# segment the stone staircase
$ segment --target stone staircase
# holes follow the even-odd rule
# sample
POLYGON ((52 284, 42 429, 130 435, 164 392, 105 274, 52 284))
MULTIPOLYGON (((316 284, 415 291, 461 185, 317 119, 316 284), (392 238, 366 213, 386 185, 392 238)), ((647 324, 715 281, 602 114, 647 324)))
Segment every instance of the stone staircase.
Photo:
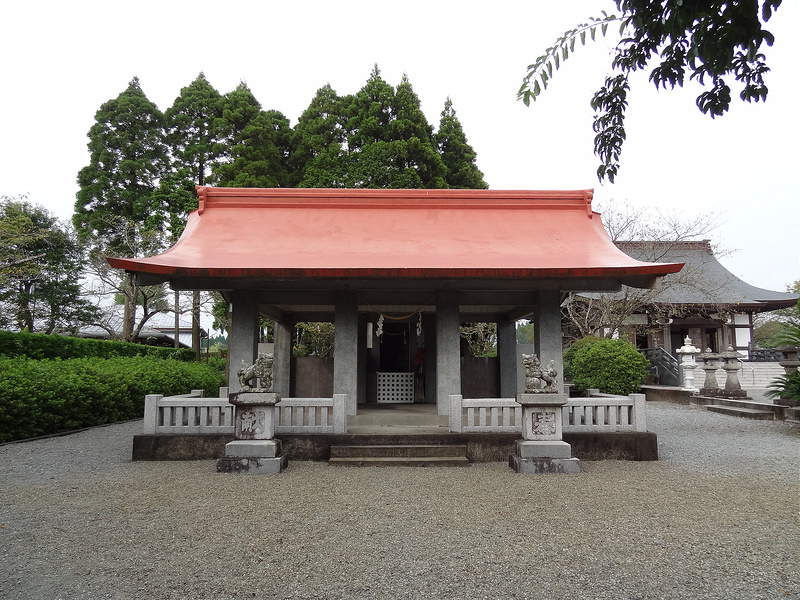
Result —
MULTIPOLYGON (((784 368, 775 362, 743 362, 738 373, 738 379, 743 389, 766 389, 778 377, 785 374, 784 368)), ((715 374, 720 387, 724 387, 726 378, 725 372, 720 368, 715 374)), ((704 376, 704 372, 699 367, 695 372, 696 382, 701 386, 704 376)))
POLYGON ((469 466, 469 461, 466 456, 466 445, 436 445, 414 444, 382 444, 378 445, 349 445, 331 446, 331 457, 328 464, 338 466, 400 466, 429 467, 433 466, 456 467, 469 466))

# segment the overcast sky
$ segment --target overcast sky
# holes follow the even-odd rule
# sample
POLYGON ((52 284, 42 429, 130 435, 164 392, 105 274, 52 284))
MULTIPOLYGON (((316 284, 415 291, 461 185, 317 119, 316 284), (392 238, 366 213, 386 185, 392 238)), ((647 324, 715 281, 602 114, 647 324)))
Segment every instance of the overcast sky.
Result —
POLYGON ((359 91, 377 62, 384 79, 394 86, 406 72, 431 124, 437 126, 446 97, 450 97, 487 181, 492 189, 595 189, 596 204, 621 201, 694 215, 719 214, 723 223, 711 237, 733 253, 721 260, 734 274, 754 285, 780 291, 800 276, 800 187, 799 40, 800 2, 784 2, 768 26, 777 40, 766 52, 770 69, 768 102, 749 105, 736 100, 729 114, 712 121, 695 107, 696 85, 670 92, 656 92, 643 74, 632 81, 621 172, 615 184, 598 184, 589 101, 608 71, 610 43, 605 41, 580 48, 560 69, 547 92, 529 109, 515 98, 527 65, 568 28, 615 7, 610 1, 450 1, 228 2, 141 0, 134 2, 5 2, 0 9, 0 54, 2 141, 0 145, 0 195, 25 194, 63 219, 72 217, 78 171, 88 163, 87 133, 101 104, 122 92, 136 75, 148 97, 164 111, 201 70, 221 94, 245 80, 265 109, 280 110, 294 125, 318 89, 328 82, 340 95, 359 91))

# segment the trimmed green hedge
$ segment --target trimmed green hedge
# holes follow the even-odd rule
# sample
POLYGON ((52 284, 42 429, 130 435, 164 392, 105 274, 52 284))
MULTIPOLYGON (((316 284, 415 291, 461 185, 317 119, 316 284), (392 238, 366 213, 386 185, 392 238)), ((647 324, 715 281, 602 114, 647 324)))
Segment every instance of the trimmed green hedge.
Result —
POLYGON ((597 339, 580 346, 575 352, 571 362, 574 385, 581 390, 595 388, 604 393, 623 395, 638 392, 648 372, 649 362, 634 346, 625 340, 615 339, 597 339))
POLYGON ((26 357, 34 359, 65 359, 94 357, 101 358, 145 356, 173 359, 188 362, 196 361, 196 354, 191 349, 167 348, 115 341, 87 339, 60 335, 33 334, 26 332, 17 332, 0 331, 0 356, 13 357, 26 357))
POLYGON ((66 360, 32 360, 25 357, 9 358, 0 357, 0 443, 143 417, 144 395, 160 393, 166 396, 187 393, 193 389, 204 389, 207 396, 216 396, 220 387, 226 385, 225 377, 219 370, 210 365, 146 357, 87 358, 66 360))

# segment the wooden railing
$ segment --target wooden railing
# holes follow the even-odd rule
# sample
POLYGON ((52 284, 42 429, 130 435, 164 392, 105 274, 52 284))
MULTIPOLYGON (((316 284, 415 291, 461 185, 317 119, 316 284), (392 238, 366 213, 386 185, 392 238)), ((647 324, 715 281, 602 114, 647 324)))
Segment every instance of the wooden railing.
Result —
MULTIPOLYGON (((562 432, 622 432, 626 431, 643 432, 647 431, 645 413, 645 394, 632 394, 628 396, 618 396, 598 394, 589 398, 570 398, 562 408, 562 432)), ((522 406, 510 398, 484 399, 464 399, 459 395, 451 395, 449 426, 450 432, 491 433, 500 433, 505 432, 522 433, 522 406)))
MULTIPOLYGON (((168 397, 158 394, 145 396, 144 434, 234 434, 234 407, 226 397, 216 398, 202 398, 202 390, 194 390, 189 394, 168 397)), ((327 433, 346 433, 346 394, 336 394, 331 398, 285 398, 276 404, 276 434, 287 433, 322 434, 327 433)))

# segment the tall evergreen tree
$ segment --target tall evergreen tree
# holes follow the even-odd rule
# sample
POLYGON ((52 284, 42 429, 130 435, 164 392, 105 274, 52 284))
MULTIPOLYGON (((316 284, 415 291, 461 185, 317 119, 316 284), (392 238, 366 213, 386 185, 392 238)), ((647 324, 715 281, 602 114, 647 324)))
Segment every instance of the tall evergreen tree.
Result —
POLYGON ((379 67, 375 65, 366 83, 356 95, 352 96, 346 112, 348 118, 346 127, 348 136, 347 144, 349 152, 357 152, 367 144, 391 140, 390 125, 394 118, 393 111, 394 89, 381 77, 379 67))
MULTIPOLYGON (((117 218, 123 218, 135 223, 144 223, 152 211, 152 195, 158 184, 159 178, 165 174, 168 163, 166 148, 164 144, 163 115, 153 103, 148 100, 135 77, 123 93, 102 105, 94 117, 96 121, 89 131, 90 164, 79 171, 78 178, 79 187, 73 222, 80 236, 84 239, 93 235, 113 233, 110 222, 117 218)), ((113 236, 107 240, 111 251, 123 249, 123 241, 113 236)))
MULTIPOLYGON (((162 213, 169 215, 169 227, 172 241, 176 241, 182 231, 190 211, 196 209, 198 204, 194 186, 202 186, 213 182, 213 169, 222 150, 219 131, 223 125, 221 94, 207 81, 202 71, 189 86, 183 88, 171 107, 165 113, 166 140, 171 152, 172 174, 163 180, 157 197, 162 203, 162 213)), ((199 357, 200 349, 200 291, 194 291, 192 305, 192 346, 199 357)), ((175 345, 178 346, 179 312, 179 292, 175 291, 175 345)))
POLYGON ((446 179, 447 186, 451 188, 468 189, 488 189, 487 185, 483 178, 483 174, 476 165, 477 154, 468 142, 461 125, 452 106, 452 100, 448 97, 445 102, 444 108, 441 114, 440 125, 434 139, 447 170, 446 179))
POLYGON ((446 188, 445 179, 446 169, 433 141, 433 128, 428 122, 421 108, 420 102, 405 73, 396 89, 392 104, 393 110, 393 120, 390 127, 390 138, 394 148, 396 165, 405 172, 406 178, 417 183, 412 187, 427 188, 446 188))
MULTIPOLYGON (((153 252, 159 250, 158 243, 140 244, 142 238, 152 239, 152 232, 147 229, 152 226, 159 204, 154 195, 160 179, 168 170, 168 158, 164 140, 164 117, 155 105, 147 99, 140 86, 138 78, 133 78, 126 90, 117 97, 103 104, 95 116, 96 122, 89 131, 90 164, 79 171, 78 178, 79 187, 73 220, 81 240, 91 240, 94 247, 91 253, 95 258, 105 255, 128 255, 143 251, 153 252)), ((119 283, 119 290, 124 298, 123 339, 133 339, 135 320, 135 302, 143 293, 126 273, 119 283)))
MULTIPOLYGON (((310 104, 302 114, 293 130, 292 153, 289 161, 291 186, 303 186, 307 168, 313 171, 316 167, 310 165, 316 158, 332 149, 331 156, 337 160, 342 156, 346 138, 345 128, 347 120, 344 109, 350 103, 350 98, 340 98, 328 83, 317 91, 310 104)), ((320 187, 340 187, 336 185, 326 185, 320 187)), ((331 178, 332 182, 337 178, 331 178)))
POLYGON ((223 102, 223 142, 227 148, 227 156, 217 168, 215 173, 219 186, 236 187, 285 187, 289 185, 288 164, 292 134, 288 119, 278 111, 263 111, 261 106, 246 84, 240 83, 235 90, 227 95, 223 102))

